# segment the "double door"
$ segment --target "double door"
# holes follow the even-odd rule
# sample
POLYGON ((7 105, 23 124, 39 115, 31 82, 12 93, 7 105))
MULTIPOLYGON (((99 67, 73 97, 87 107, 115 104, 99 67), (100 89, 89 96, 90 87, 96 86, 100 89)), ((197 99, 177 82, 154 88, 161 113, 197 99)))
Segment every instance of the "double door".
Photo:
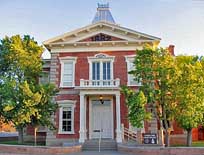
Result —
POLYGON ((113 116, 111 108, 111 101, 109 100, 105 100, 103 103, 103 104, 98 100, 94 101, 92 101, 92 107, 91 124, 91 137, 92 139, 96 138, 100 138, 101 135, 101 138, 113 138, 113 129, 112 116, 113 116))

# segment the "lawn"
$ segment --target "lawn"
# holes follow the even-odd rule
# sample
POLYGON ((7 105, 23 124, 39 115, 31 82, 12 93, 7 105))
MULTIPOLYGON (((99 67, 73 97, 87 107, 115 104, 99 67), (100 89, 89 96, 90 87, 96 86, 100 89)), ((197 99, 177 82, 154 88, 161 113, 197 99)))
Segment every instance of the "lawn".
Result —
POLYGON ((196 141, 192 143, 192 146, 197 147, 204 147, 204 141, 196 141))
MULTIPOLYGON (((193 142, 192 143, 192 147, 204 147, 204 141, 195 141, 193 142)), ((185 147, 187 145, 183 144, 180 144, 176 145, 171 146, 173 147, 185 147)))

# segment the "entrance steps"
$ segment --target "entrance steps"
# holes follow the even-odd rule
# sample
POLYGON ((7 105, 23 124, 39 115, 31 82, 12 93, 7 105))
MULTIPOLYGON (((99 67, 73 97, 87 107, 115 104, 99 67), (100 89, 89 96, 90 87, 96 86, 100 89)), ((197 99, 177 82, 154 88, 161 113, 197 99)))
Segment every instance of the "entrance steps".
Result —
MULTIPOLYGON (((111 139, 101 139, 101 143, 100 148, 101 151, 113 150, 117 150, 117 144, 115 140, 111 139)), ((82 147, 82 150, 91 151, 98 151, 99 149, 99 140, 97 139, 93 139, 91 140, 86 140, 82 147)))

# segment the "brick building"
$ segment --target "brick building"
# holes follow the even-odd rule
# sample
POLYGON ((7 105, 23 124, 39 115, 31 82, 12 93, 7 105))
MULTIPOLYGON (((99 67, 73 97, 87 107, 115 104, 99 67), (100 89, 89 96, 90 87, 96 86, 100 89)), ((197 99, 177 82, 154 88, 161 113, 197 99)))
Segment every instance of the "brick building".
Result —
MULTIPOLYGON (((46 61, 44 68, 49 74, 49 81, 57 86, 60 91, 55 99, 59 106, 59 108, 53 119, 58 129, 55 131, 46 131, 46 145, 57 145, 62 144, 65 142, 78 142, 83 143, 88 139, 94 139, 100 137, 100 130, 102 138, 113 139, 120 143, 123 139, 122 126, 123 126, 132 130, 139 130, 143 132, 150 132, 159 135, 157 121, 154 117, 151 122, 144 122, 144 129, 136 129, 132 127, 127 118, 127 108, 125 104, 125 99, 120 90, 120 85, 127 85, 135 89, 137 89, 141 84, 134 81, 132 76, 128 74, 128 71, 132 69, 134 57, 137 49, 142 49, 147 44, 153 47, 157 46, 160 42, 160 38, 156 37, 120 26, 115 23, 107 4, 98 4, 97 12, 91 24, 89 25, 56 37, 43 42, 44 46, 51 52, 51 59, 46 61)), ((182 143, 185 137, 182 130, 174 124, 174 130, 171 140, 182 143)), ((170 46, 170 50, 173 54, 173 46, 170 46)), ((47 79, 41 79, 44 83, 47 79)))

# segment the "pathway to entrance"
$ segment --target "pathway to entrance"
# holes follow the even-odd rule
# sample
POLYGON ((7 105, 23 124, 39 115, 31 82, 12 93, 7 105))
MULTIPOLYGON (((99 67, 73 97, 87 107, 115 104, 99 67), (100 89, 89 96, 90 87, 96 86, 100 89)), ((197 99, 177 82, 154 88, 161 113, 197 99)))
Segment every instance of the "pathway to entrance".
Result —
POLYGON ((102 152, 94 151, 82 151, 82 152, 70 154, 68 155, 126 155, 126 154, 118 152, 119 151, 100 151, 102 152))

